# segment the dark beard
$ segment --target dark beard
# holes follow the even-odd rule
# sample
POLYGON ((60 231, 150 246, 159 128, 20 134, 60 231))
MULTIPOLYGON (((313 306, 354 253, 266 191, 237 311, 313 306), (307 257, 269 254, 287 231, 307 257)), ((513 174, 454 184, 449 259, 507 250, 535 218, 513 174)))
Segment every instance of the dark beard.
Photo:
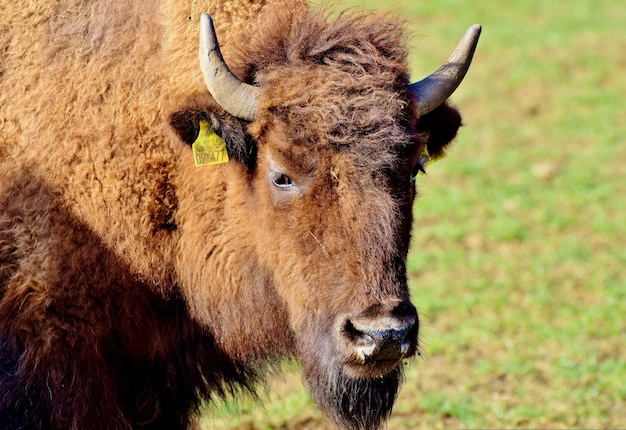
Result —
POLYGON ((315 400, 321 410, 342 429, 359 430, 368 430, 381 429, 391 413, 402 378, 402 365, 400 365, 384 376, 372 379, 364 379, 353 378, 345 374, 342 367, 322 368, 319 362, 303 364, 305 376, 315 400))

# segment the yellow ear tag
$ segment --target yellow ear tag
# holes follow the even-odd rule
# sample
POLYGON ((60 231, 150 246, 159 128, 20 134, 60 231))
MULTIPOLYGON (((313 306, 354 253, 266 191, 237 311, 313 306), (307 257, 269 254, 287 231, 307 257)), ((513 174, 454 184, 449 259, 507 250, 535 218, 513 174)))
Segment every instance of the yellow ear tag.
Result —
POLYGON ((208 122, 204 120, 199 121, 200 131, 196 140, 192 145, 192 149, 195 165, 198 167, 225 163, 229 161, 226 145, 223 139, 216 134, 209 126, 208 122))

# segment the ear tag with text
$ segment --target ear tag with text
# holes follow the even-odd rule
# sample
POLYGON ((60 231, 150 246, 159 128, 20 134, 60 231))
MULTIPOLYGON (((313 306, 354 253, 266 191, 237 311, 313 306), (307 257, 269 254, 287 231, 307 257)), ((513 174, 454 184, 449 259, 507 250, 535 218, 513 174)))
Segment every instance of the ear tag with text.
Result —
POLYGON ((198 167, 225 163, 229 161, 226 145, 223 139, 216 134, 209 126, 208 122, 204 120, 199 121, 200 130, 197 139, 192 145, 192 149, 195 165, 198 167))

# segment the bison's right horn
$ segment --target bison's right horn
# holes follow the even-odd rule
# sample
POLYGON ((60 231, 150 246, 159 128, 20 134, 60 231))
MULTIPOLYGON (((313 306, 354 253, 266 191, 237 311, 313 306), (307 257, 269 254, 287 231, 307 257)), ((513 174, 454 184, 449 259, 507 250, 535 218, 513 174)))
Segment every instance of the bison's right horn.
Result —
POLYGON ((417 100, 420 115, 427 114, 442 104, 449 98, 459 85, 463 79, 469 67, 478 42, 481 31, 481 25, 473 25, 467 31, 446 63, 433 73, 419 82, 411 84, 410 88, 417 100))
POLYGON ((253 121, 256 115, 257 108, 260 92, 259 88, 241 81, 230 71, 221 54, 214 27, 211 17, 206 13, 201 16, 200 25, 200 44, 199 48, 201 67, 205 82, 209 91, 217 103, 229 113, 239 118, 249 121, 253 121))

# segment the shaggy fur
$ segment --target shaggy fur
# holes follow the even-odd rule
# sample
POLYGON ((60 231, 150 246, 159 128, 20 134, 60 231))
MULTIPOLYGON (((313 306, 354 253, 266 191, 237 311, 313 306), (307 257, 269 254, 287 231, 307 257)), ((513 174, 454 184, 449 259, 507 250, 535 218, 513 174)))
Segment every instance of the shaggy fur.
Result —
MULTIPOLYGON (((284 356, 297 356, 318 405, 338 426, 357 429, 378 428, 390 414, 401 379, 401 367, 358 366, 342 327, 347 320, 375 309, 413 308, 409 301, 405 264, 409 243, 415 185, 410 175, 425 144, 435 156, 454 138, 461 121, 457 111, 444 105, 420 119, 407 92, 408 76, 402 23, 394 17, 352 12, 329 19, 327 13, 310 11, 302 0, 224 2, 168 0, 156 8, 151 1, 76 0, 24 2, 0 0, 0 394, 0 421, 3 429, 189 429, 200 401, 252 389, 270 362, 284 356), (212 13, 225 59, 239 77, 262 88, 257 120, 249 124, 226 113, 208 95, 197 63, 198 15, 212 13), (196 138, 202 118, 226 141, 232 162, 212 167, 195 168, 189 144, 196 138), (268 179, 274 170, 290 176, 298 192, 281 192, 268 179)), ((417 324, 409 334, 410 355, 417 351, 417 324)))

